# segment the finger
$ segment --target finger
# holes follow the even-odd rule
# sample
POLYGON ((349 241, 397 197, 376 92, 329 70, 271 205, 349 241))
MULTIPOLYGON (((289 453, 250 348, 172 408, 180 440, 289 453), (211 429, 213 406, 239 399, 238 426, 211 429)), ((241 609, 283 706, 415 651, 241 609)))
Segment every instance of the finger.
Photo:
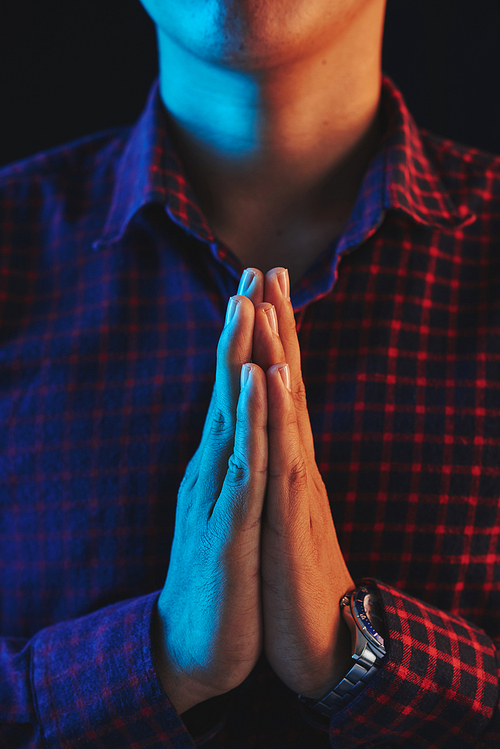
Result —
POLYGON ((265 371, 274 364, 285 360, 285 355, 279 333, 276 311, 273 305, 266 302, 258 305, 255 310, 255 316, 253 340, 253 361, 265 371))
POLYGON ((237 294, 245 296, 251 300, 254 304, 256 306, 263 301, 264 285, 264 277, 262 272, 256 268, 251 267, 246 269, 245 269, 240 279, 237 294))
POLYGON ((287 362, 290 368, 291 388, 296 409, 298 425, 304 448, 312 460, 314 456, 314 445, 307 405, 306 392, 302 376, 300 347, 297 335, 295 319, 292 305, 289 297, 290 291, 288 272, 285 268, 278 267, 268 271, 265 277, 264 296, 265 301, 273 305, 276 311, 279 333, 284 353, 283 361, 287 362))
POLYGON ((228 459, 233 449, 237 406, 239 396, 241 366, 251 358, 255 309, 250 300, 244 296, 238 295, 229 300, 225 326, 220 338, 217 351, 216 375, 212 403, 205 425, 199 450, 197 482, 201 485, 200 493, 206 498, 209 504, 218 496, 226 473, 228 459))
MULTIPOLYGON (((243 271, 235 298, 239 295, 245 296, 252 301, 255 305, 262 301, 264 282, 264 278, 262 272, 255 268, 248 268, 243 271)), ((215 396, 215 387, 216 383, 214 381, 214 385, 200 444, 196 452, 198 456, 202 453, 202 448, 210 431, 211 420, 216 401, 215 396)), ((228 310, 226 310, 226 322, 227 320, 228 310)), ((193 463, 195 459, 193 455, 193 463)))
POLYGON ((280 335, 285 354, 285 360, 289 365, 292 378, 292 392, 294 383, 297 379, 301 379, 301 364, 300 349, 297 337, 294 313, 290 298, 290 283, 287 269, 277 266, 266 273, 264 288, 264 300, 275 307, 277 316, 280 335))
MULTIPOLYGON (((246 297, 252 301, 255 306, 263 301, 264 278, 263 274, 258 268, 248 268, 243 271, 239 284, 236 296, 240 295, 246 297)), ((188 471, 191 476, 196 478, 204 448, 211 429, 211 424, 216 400, 215 395, 215 382, 200 443, 188 466, 188 471)), ((252 360, 252 356, 248 356, 247 362, 252 360)))
POLYGON ((294 402, 291 391, 287 388, 290 384, 289 368, 286 363, 282 362, 272 366, 266 373, 268 397, 268 443, 269 454, 267 496, 272 497, 272 501, 268 501, 266 508, 266 523, 281 535, 285 529, 305 518, 309 518, 309 507, 307 503, 307 465, 298 424, 294 402))
POLYGON ((198 480, 199 468, 205 445, 208 439, 210 434, 216 401, 215 381, 212 390, 211 397, 205 420, 199 445, 189 462, 184 477, 184 482, 189 484, 189 491, 191 491, 198 480))
POLYGON ((247 364, 242 371, 242 388, 238 403, 234 442, 234 449, 228 462, 227 472, 220 495, 215 504, 211 518, 228 542, 233 538, 235 527, 241 532, 249 532, 254 539, 256 534, 260 535, 260 525, 266 488, 268 456, 266 376, 262 370, 254 364, 247 364), (248 379, 243 383, 245 374, 244 369, 249 371, 248 379))

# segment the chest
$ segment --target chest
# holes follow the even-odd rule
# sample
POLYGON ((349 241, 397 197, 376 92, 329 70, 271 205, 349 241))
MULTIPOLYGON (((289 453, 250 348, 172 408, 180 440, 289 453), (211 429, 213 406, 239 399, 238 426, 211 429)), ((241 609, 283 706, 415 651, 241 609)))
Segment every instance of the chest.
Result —
MULTIPOLYGON (((3 426, 0 436, 0 527, 2 610, 5 631, 23 621, 36 629, 103 604, 160 588, 166 573, 175 519, 177 491, 187 463, 198 445, 213 383, 216 347, 225 307, 207 276, 205 287, 191 286, 195 270, 179 269, 175 278, 168 263, 147 263, 139 254, 107 274, 96 305, 95 277, 84 269, 54 297, 35 291, 38 314, 29 326, 14 326, 1 342, 0 410, 3 426), (40 621, 32 621, 41 590, 45 603, 40 621)), ((299 313, 299 340, 318 465, 326 485, 341 546, 353 577, 372 575, 424 599, 461 612, 473 621, 487 615, 496 593, 494 579, 478 601, 474 595, 498 551, 500 476, 500 346, 500 296, 493 274, 477 274, 474 283, 451 283, 459 270, 399 244, 370 242, 341 261, 334 290, 299 313)))

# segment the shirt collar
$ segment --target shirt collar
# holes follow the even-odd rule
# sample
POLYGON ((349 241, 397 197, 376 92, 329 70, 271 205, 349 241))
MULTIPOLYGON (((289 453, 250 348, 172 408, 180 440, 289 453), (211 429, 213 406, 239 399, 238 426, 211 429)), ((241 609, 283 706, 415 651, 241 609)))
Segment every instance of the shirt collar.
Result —
POLYGON ((151 87, 145 108, 131 131, 117 165, 116 177, 110 206, 102 235, 93 245, 94 249, 114 243, 121 239, 134 215, 144 206, 151 203, 163 203, 170 218, 196 237, 212 243, 215 239, 202 211, 169 135, 167 119, 159 92, 158 78, 151 87))
MULTIPOLYGON (((443 229, 458 229, 473 222, 476 217, 466 205, 454 200, 426 153, 417 126, 406 106, 402 95, 390 79, 385 75, 382 80, 381 103, 385 117, 384 131, 377 151, 365 175, 356 203, 337 246, 337 254, 360 243, 376 230, 388 209, 401 210, 420 224, 443 229)), ((168 132, 168 122, 159 93, 158 78, 151 88, 145 109, 130 133, 118 163, 115 183, 110 207, 102 236, 93 244, 94 250, 103 244, 112 244, 122 237, 134 215, 146 204, 155 202, 165 205, 166 212, 174 222, 196 237, 211 244, 216 241, 196 198, 168 132)))
POLYGON ((473 222, 477 217, 460 198, 453 198, 448 188, 442 181, 435 165, 428 156, 418 128, 404 101, 402 94, 388 77, 384 75, 381 100, 387 117, 387 128, 383 148, 385 155, 385 207, 402 210, 419 223, 438 228, 456 229, 473 222))

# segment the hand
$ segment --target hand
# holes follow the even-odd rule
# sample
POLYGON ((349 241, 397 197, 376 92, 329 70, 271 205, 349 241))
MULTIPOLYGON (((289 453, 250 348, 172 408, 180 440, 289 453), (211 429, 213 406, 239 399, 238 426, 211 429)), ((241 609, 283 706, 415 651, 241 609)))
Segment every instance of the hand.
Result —
POLYGON ((261 573, 263 590, 264 645, 266 655, 274 671, 290 689, 305 696, 317 698, 336 685, 352 666, 349 630, 341 617, 339 602, 342 595, 354 586, 338 543, 327 493, 315 460, 313 440, 301 370, 300 353, 292 305, 281 291, 278 277, 285 269, 277 267, 265 275, 264 302, 256 306, 253 352, 253 361, 267 373, 269 458, 266 503, 262 529, 261 573), (269 325, 271 304, 275 311, 279 334, 274 333, 269 325), (288 364, 291 392, 286 388, 282 377, 288 364))
POLYGON ((267 406, 265 373, 253 364, 249 378, 240 394, 240 373, 243 365, 251 360, 255 304, 262 300, 263 285, 260 277, 245 296, 232 297, 237 301, 234 315, 223 331, 218 345, 216 379, 200 445, 189 465, 179 490, 174 534, 167 577, 159 599, 153 631, 153 651, 165 690, 179 714, 208 698, 227 692, 239 685, 251 672, 261 653, 263 640, 260 571, 261 518, 267 478, 267 406))

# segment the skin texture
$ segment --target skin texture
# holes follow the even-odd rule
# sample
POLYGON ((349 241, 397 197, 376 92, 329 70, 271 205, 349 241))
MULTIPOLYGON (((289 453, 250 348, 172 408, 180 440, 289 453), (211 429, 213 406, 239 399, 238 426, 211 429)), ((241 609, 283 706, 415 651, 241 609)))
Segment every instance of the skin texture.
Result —
POLYGON ((350 668, 350 642, 339 609, 341 595, 354 586, 338 544, 327 493, 315 461, 313 441, 300 362, 300 354, 292 305, 282 294, 278 278, 285 268, 272 269, 263 279, 265 304, 257 306, 254 330, 253 361, 267 373, 268 417, 268 481, 262 528, 262 549, 261 564, 265 649, 266 655, 275 672, 290 689, 311 696, 320 697, 340 680, 350 668), (279 333, 274 333, 262 319, 271 303, 275 309, 279 333), (285 362, 291 376, 289 392, 278 375, 285 362))
POLYGON ((152 633, 154 654, 166 693, 180 713, 209 698, 238 686, 254 668, 262 649, 278 677, 292 690, 316 699, 338 683, 352 665, 348 631, 339 611, 339 598, 354 585, 338 544, 327 493, 316 464, 293 312, 287 290, 341 230, 350 212, 379 135, 380 61, 385 0, 182 0, 143 0, 157 26, 160 64, 160 89, 172 136, 213 232, 253 271, 241 279, 235 314, 222 333, 218 348, 216 382, 200 445, 188 468, 180 490, 169 571, 159 600, 152 633), (279 281, 287 267, 291 277, 283 295, 279 281), (243 388, 240 378, 247 364, 252 373, 243 388), (290 391, 285 385, 281 374, 288 367, 290 391))
POLYGON ((167 578, 158 603, 157 655, 165 690, 179 713, 210 697, 227 692, 242 682, 255 665, 263 646, 260 564, 261 519, 267 478, 268 450, 267 441, 267 404, 265 375, 258 367, 254 368, 246 388, 240 392, 240 375, 242 366, 251 356, 255 311, 251 299, 238 295, 233 319, 225 326, 218 346, 216 381, 199 448, 188 465, 178 496, 175 529, 167 578))
POLYGON ((263 647, 275 672, 289 688, 306 696, 320 697, 349 671, 351 650, 347 628, 340 615, 339 600, 354 585, 338 545, 327 493, 315 462, 312 437, 300 365, 300 354, 291 302, 282 293, 278 278, 286 269, 277 268, 264 275, 252 268, 250 285, 241 282, 234 316, 224 329, 218 346, 216 381, 199 448, 191 460, 179 491, 175 530, 166 582, 159 599, 152 644, 165 691, 179 713, 238 686, 254 668, 263 647), (252 357, 251 376, 241 389, 241 371, 252 357), (288 366, 290 390, 285 386, 279 370, 288 366))
POLYGON ((381 124, 378 109, 381 79, 381 47, 385 0, 184 0, 142 0, 157 26, 160 67, 160 92, 169 117, 173 137, 201 205, 215 234, 233 250, 244 266, 251 265, 266 271, 279 264, 289 268, 292 285, 342 228, 352 208, 363 174, 372 155, 381 124))

